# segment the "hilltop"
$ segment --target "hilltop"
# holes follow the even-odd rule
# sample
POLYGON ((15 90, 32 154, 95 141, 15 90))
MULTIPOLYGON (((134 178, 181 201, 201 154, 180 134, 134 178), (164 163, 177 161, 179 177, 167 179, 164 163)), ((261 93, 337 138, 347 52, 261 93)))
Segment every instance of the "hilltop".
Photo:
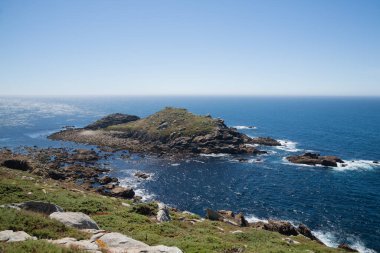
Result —
POLYGON ((83 128, 71 129, 67 129, 49 136, 49 138, 56 140, 64 140, 128 150, 138 152, 150 152, 162 154, 197 154, 202 153, 206 154, 215 153, 242 154, 251 154, 264 153, 253 146, 255 144, 266 145, 280 145, 277 141, 270 138, 261 138, 253 139, 233 128, 226 126, 223 120, 213 118, 209 115, 196 115, 185 109, 179 108, 166 107, 166 108, 145 118, 140 118, 137 116, 125 114, 111 114, 83 128))

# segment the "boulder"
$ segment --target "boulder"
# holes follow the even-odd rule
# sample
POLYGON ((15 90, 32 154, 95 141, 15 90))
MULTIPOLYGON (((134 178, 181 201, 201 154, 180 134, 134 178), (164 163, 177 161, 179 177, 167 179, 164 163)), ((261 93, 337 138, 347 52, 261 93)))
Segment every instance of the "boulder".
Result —
POLYGON ((122 198, 131 199, 135 196, 135 193, 133 189, 131 188, 126 188, 119 186, 117 186, 110 190, 111 196, 118 197, 122 198))
POLYGON ((179 248, 175 247, 169 247, 161 245, 156 246, 141 247, 133 249, 128 249, 128 253, 182 253, 182 252, 179 248))
POLYGON ((235 213, 231 211, 222 210, 216 211, 210 209, 206 209, 206 218, 211 220, 220 221, 231 224, 232 225, 243 227, 249 226, 249 224, 242 213, 235 215, 235 213))
POLYGON ((1 164, 1 166, 7 167, 7 168, 19 170, 26 171, 33 169, 27 160, 17 159, 7 159, 9 160, 4 160, 1 164))
POLYGON ((12 230, 5 230, 0 232, 0 242, 18 242, 28 240, 36 240, 36 237, 33 237, 23 231, 19 231, 15 232, 12 230))
POLYGON ((29 201, 21 203, 18 204, 14 204, 18 207, 25 210, 35 212, 42 213, 48 215, 55 212, 61 212, 65 211, 61 207, 54 204, 45 202, 37 201, 29 201))
POLYGON ((127 236, 120 233, 114 232, 110 233, 107 233, 97 238, 97 240, 99 240, 103 243, 108 247, 133 248, 144 247, 149 247, 148 245, 140 241, 135 240, 127 236))
POLYGON ((222 214, 221 216, 218 212, 211 209, 206 209, 206 219, 212 220, 215 221, 219 221, 223 220, 222 214))
POLYGON ((81 229, 99 229, 99 228, 95 221, 85 214, 80 212, 55 212, 49 215, 50 218, 57 220, 67 226, 73 227, 81 229))
POLYGON ((266 222, 263 227, 263 229, 270 231, 277 232, 281 234, 289 236, 291 235, 295 236, 298 235, 298 231, 297 230, 290 222, 284 221, 273 220, 269 220, 267 224, 266 222))
POLYGON ((76 149, 74 154, 69 158, 75 162, 79 161, 84 162, 90 162, 98 160, 100 158, 98 154, 94 150, 80 149, 76 149))
POLYGON ((49 177, 55 180, 65 180, 67 177, 64 173, 58 172, 51 170, 49 171, 48 172, 48 177, 49 177))
POLYGON ((156 217, 158 222, 166 222, 171 220, 169 212, 169 210, 166 205, 162 203, 158 203, 158 209, 159 209, 156 217))

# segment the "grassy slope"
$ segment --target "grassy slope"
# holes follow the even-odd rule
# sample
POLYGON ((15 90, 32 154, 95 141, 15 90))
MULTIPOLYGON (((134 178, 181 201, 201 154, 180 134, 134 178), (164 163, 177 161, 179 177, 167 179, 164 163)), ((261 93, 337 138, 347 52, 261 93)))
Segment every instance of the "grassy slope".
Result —
MULTIPOLYGON (((185 214, 172 212, 173 222, 159 224, 155 222, 153 218, 136 213, 137 208, 144 204, 123 207, 121 203, 126 201, 98 195, 93 193, 84 193, 69 190, 69 185, 59 184, 55 181, 40 178, 27 173, 0 168, 0 204, 30 200, 39 200, 50 201, 61 206, 66 210, 85 212, 95 219, 101 228, 111 231, 121 232, 149 244, 162 244, 170 246, 177 246, 187 253, 192 252, 234 252, 233 249, 240 248, 245 248, 245 252, 306 252, 310 250, 314 252, 343 252, 338 250, 325 247, 301 236, 294 237, 294 239, 302 243, 298 245, 288 245, 282 240, 285 236, 276 233, 250 228, 239 228, 220 222, 215 222, 207 220, 193 224, 178 220, 185 214), (230 232, 242 229, 243 233, 234 234, 230 232), (23 175, 34 179, 22 178, 23 175), (43 189, 47 192, 45 195, 43 189)), ((22 229, 32 235, 42 238, 57 238, 67 236, 72 236, 78 238, 86 237, 86 235, 75 230, 63 227, 53 221, 45 219, 42 215, 38 215, 0 208, 0 229, 22 229)), ((40 241, 22 243, 0 244, 0 251, 13 252, 65 252, 55 246, 49 245, 40 241)))
POLYGON ((128 132, 135 132, 146 133, 153 137, 169 137, 170 134, 174 132, 181 132, 183 136, 202 135, 210 133, 214 130, 217 125, 217 121, 209 117, 195 115, 189 112, 185 109, 181 109, 168 107, 154 114, 142 119, 124 124, 121 124, 108 127, 107 130, 112 130, 128 132), (168 127, 164 129, 157 129, 164 122, 168 122, 168 127))

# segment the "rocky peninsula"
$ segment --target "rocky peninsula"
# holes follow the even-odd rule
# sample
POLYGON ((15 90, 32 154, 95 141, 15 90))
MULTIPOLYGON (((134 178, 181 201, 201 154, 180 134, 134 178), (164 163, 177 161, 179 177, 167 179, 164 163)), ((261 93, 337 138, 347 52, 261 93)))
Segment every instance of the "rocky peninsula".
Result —
POLYGON ((127 150, 134 152, 174 155, 224 153, 231 154, 260 154, 265 152, 256 148, 257 145, 266 145, 271 146, 282 145, 277 141, 268 137, 252 138, 244 134, 237 131, 237 129, 226 126, 223 120, 213 118, 209 115, 202 116, 193 114, 184 109, 166 107, 166 108, 145 118, 140 118, 137 116, 125 114, 111 114, 83 128, 72 129, 72 128, 55 133, 49 136, 49 139, 70 141, 127 150))

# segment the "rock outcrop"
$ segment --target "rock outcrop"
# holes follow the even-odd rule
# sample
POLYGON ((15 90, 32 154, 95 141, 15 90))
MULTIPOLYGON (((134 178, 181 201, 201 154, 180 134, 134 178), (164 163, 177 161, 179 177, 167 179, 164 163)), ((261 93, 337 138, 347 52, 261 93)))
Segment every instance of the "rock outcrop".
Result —
POLYGON ((99 228, 96 222, 87 215, 83 213, 79 212, 55 212, 49 215, 49 217, 58 221, 66 225, 67 226, 74 227, 80 229, 99 229, 99 228))
POLYGON ((114 113, 104 117, 89 125, 84 128, 85 129, 92 130, 96 130, 108 127, 109 126, 127 123, 130 122, 140 119, 138 116, 125 114, 118 113, 114 113))
POLYGON ((222 221, 229 224, 242 227, 246 227, 250 225, 249 224, 242 213, 236 214, 234 212, 230 211, 223 210, 215 211, 211 209, 206 209, 206 218, 211 220, 218 221, 222 221))
POLYGON ((281 143, 278 141, 272 138, 268 137, 256 137, 258 138, 253 138, 251 142, 254 144, 268 146, 281 146, 281 143))
POLYGON ((289 161, 293 163, 309 165, 320 165, 324 166, 337 167, 339 162, 340 163, 344 163, 344 161, 338 157, 336 156, 321 156, 320 154, 312 153, 303 153, 305 154, 301 155, 290 156, 286 158, 289 161))
POLYGON ((157 215, 156 217, 157 221, 162 222, 167 222, 171 220, 168 207, 164 204, 162 203, 158 203, 158 210, 157 215))
POLYGON ((55 212, 64 212, 63 208, 60 207, 54 204, 40 201, 27 201, 27 202, 11 204, 4 205, 1 207, 5 207, 17 209, 21 209, 34 212, 42 213, 48 215, 49 215, 55 212))

